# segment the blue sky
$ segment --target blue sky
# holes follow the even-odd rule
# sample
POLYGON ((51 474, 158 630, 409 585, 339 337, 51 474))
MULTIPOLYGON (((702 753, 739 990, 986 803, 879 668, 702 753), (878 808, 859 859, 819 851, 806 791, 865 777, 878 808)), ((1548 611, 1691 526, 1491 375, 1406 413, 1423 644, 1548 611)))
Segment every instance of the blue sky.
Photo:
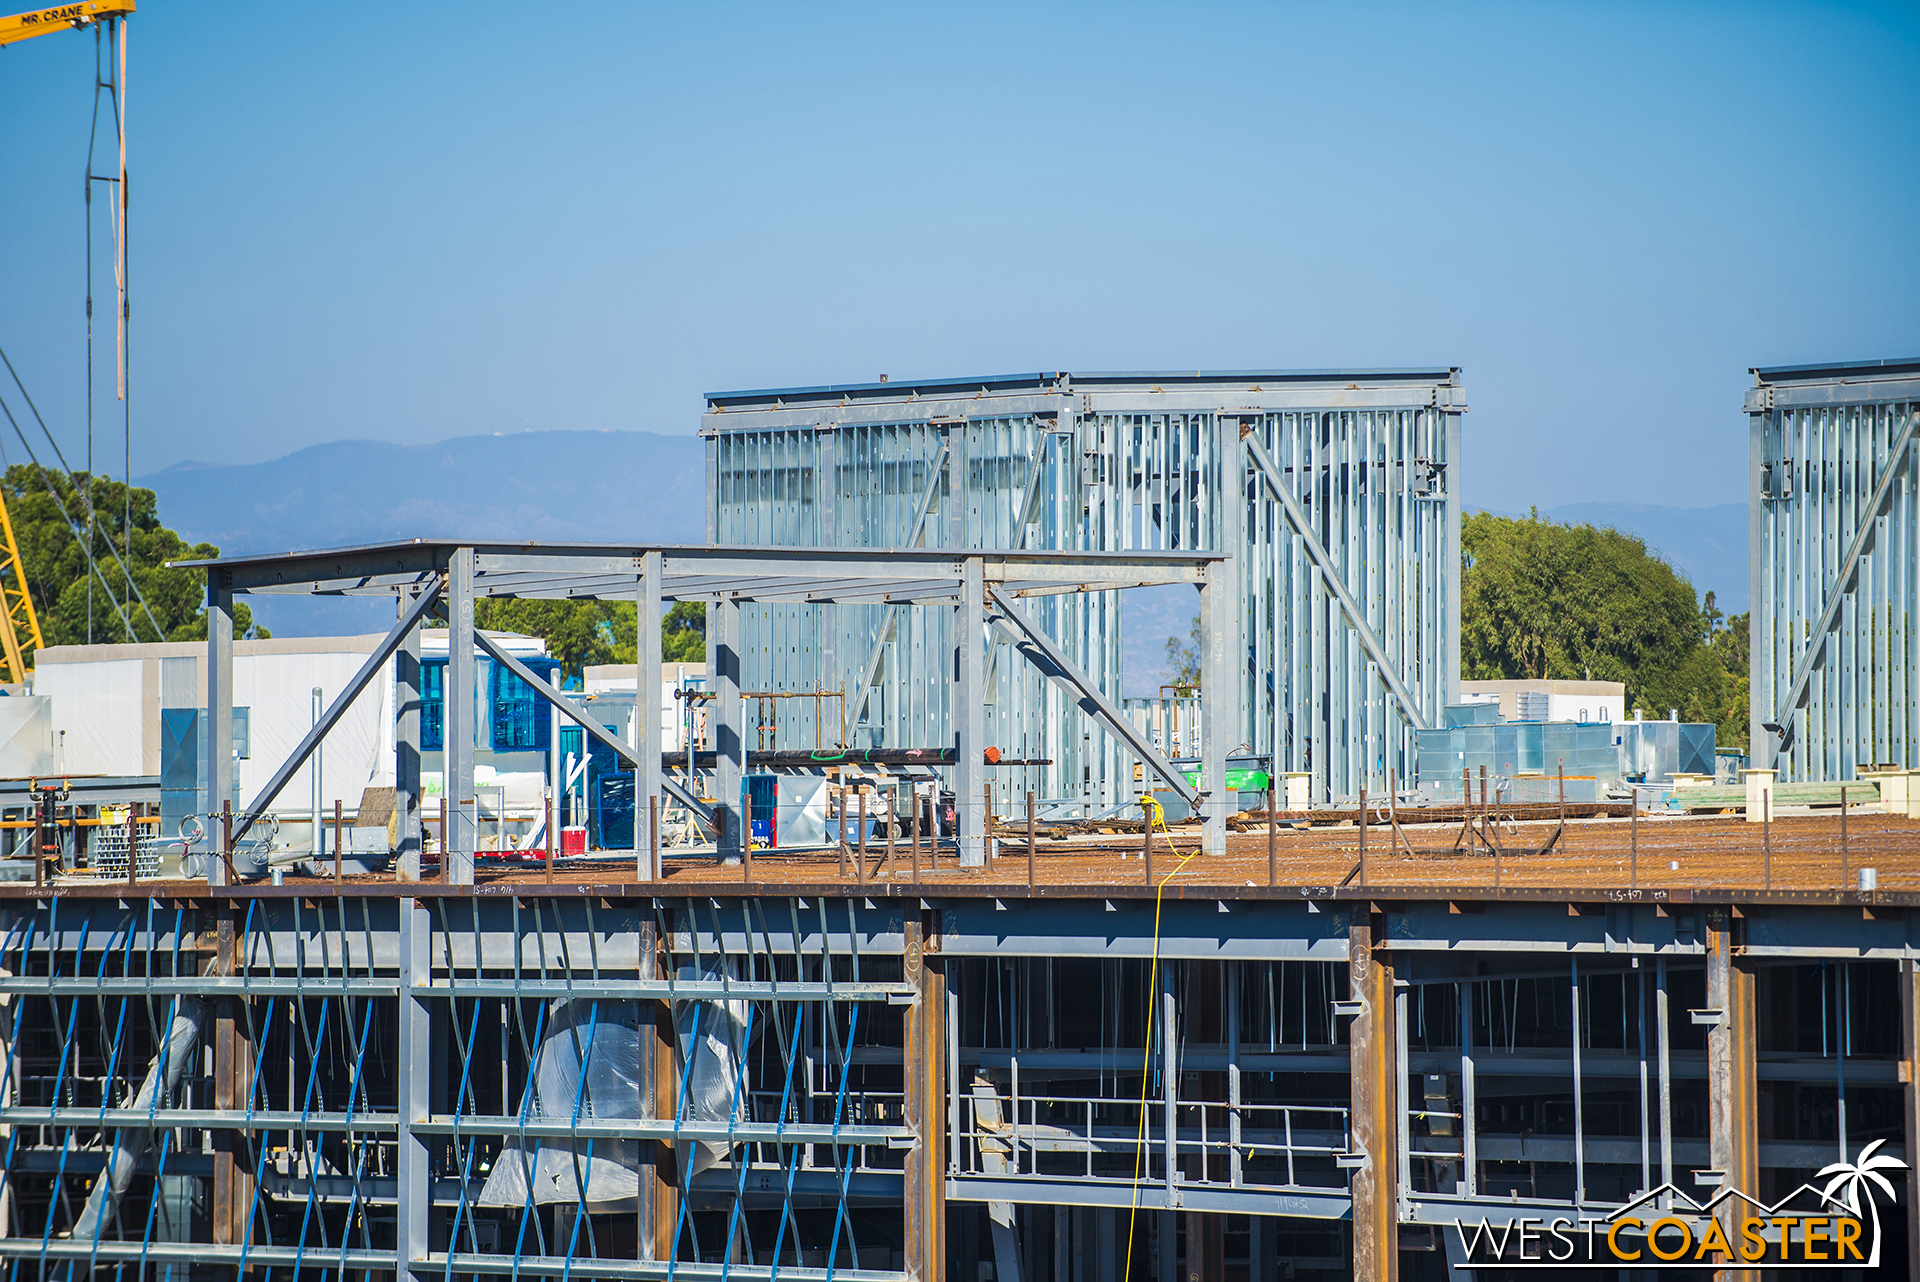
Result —
MULTIPOLYGON (((421 443, 461 434, 559 428, 693 431, 706 389, 1013 370, 1461 365, 1469 395, 1465 498, 1501 509, 1603 500, 1693 506, 1745 500, 1744 388, 1749 365, 1920 354, 1920 8, 1758 5, 588 6, 465 4, 268 6, 145 0, 130 26, 129 121, 133 191, 133 449, 136 474, 188 459, 255 461, 341 437, 421 443)), ((0 338, 73 455, 84 433, 82 172, 93 36, 65 32, 0 54, 0 338)), ((119 457, 118 417, 102 410, 101 454, 119 457)))

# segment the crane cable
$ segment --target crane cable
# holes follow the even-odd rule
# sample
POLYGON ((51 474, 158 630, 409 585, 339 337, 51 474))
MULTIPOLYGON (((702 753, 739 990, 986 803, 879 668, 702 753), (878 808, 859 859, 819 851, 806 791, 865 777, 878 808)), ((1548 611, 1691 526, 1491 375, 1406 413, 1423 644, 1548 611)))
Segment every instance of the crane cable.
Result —
MULTIPOLYGON (((38 472, 44 485, 80 546, 94 574, 98 576, 131 639, 137 639, 137 634, 93 556, 92 550, 51 481, 10 408, 1 400, 0 405, 38 472)), ((5 352, 0 347, 0 363, 4 363, 63 467, 72 474, 63 453, 5 352)), ((129 568, 109 538, 107 549, 125 573, 158 640, 164 640, 166 635, 131 575, 129 568)))

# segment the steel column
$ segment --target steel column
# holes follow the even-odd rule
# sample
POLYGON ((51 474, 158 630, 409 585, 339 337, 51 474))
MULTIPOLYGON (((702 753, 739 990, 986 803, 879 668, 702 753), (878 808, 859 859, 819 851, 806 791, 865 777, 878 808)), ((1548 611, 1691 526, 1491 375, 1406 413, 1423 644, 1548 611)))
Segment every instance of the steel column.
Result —
POLYGON ((1920 960, 1908 958, 1899 963, 1899 986, 1901 1030, 1898 1072, 1904 1119, 1904 1143, 1907 1163, 1905 1209, 1908 1245, 1908 1273, 1910 1282, 1920 1282, 1920 1160, 1915 1156, 1920 1154, 1920 960))
MULTIPOLYGON (((1734 919, 1726 906, 1706 907, 1707 1001, 1713 1020, 1706 1035, 1710 1126, 1710 1162, 1722 1175, 1723 1185, 1757 1197, 1759 1188, 1754 987, 1751 969, 1736 953, 1743 945, 1742 921, 1734 919)), ((1730 1241, 1738 1241, 1740 1208, 1729 1201, 1716 1213, 1730 1241)), ((1758 1276, 1750 1270, 1722 1270, 1719 1275, 1728 1282, 1741 1282, 1758 1276)))
POLYGON ((953 630, 954 657, 953 718, 955 757, 953 773, 961 867, 984 867, 987 847, 985 802, 982 792, 985 782, 985 670, 983 644, 986 604, 982 559, 969 555, 963 565, 961 603, 955 608, 953 630))
POLYGON ((1348 931, 1349 997, 1361 1005, 1350 1026, 1351 1127, 1354 1146, 1364 1157, 1351 1174, 1353 1265, 1356 1282, 1396 1282, 1398 1276, 1397 1165, 1399 1106, 1395 1075, 1393 966, 1390 953, 1380 946, 1370 903, 1351 906, 1348 931))
POLYGON ((478 818, 474 787, 475 714, 476 710, 474 638, 474 550, 463 546, 450 553, 448 571, 449 658, 444 674, 443 705, 443 792, 447 805, 447 829, 442 852, 443 878, 450 884, 473 885, 475 856, 478 846, 478 818))
MULTIPOLYGON (((236 1129, 215 1129, 212 1134, 213 1162, 211 1213, 212 1239, 215 1245, 241 1244, 245 1239, 253 1204, 252 1149, 257 1137, 236 1129)), ((254 1054, 249 1021, 239 1012, 247 998, 227 998, 220 1003, 214 1022, 213 1049, 213 1107, 218 1110, 241 1111, 250 1107, 254 1054)), ((225 977, 237 974, 245 946, 233 906, 219 908, 214 929, 214 973, 225 977)))
MULTIPOLYGON (((680 1204, 676 1153, 672 1141, 662 1139, 644 1143, 641 1149, 638 1238, 642 1258, 653 1261, 670 1260, 680 1204)), ((670 1001, 658 1000, 648 1004, 650 1017, 644 1014, 639 1029, 641 1110, 648 1120, 671 1120, 676 1114, 675 1032, 670 1001)), ((667 965, 656 917, 639 922, 638 943, 641 978, 666 979, 667 965)))
MULTIPOLYGON (((422 850, 420 802, 421 798, 420 730, 421 715, 420 628, 410 627, 396 652, 394 712, 395 718, 395 761, 397 833, 395 851, 397 877, 401 882, 419 881, 422 850)), ((404 620, 411 599, 418 599, 418 589, 397 598, 397 606, 404 620)))
POLYGON ((429 1231, 433 1177, 426 1139, 411 1126, 426 1121, 430 1113, 430 1067, 432 1060, 431 1011, 417 991, 431 983, 431 923, 428 911, 411 897, 398 900, 398 1020, 395 1061, 397 1171, 396 1190, 396 1268, 398 1277, 406 1277, 412 1264, 424 1260, 430 1249, 429 1231))
POLYGON ((909 911, 905 925, 905 980, 916 988, 915 1000, 906 1012, 903 1047, 903 1110, 905 1123, 915 1133, 914 1146, 905 1160, 903 1214, 905 1266, 909 1275, 923 1282, 936 1282, 945 1276, 946 1103, 947 1099, 945 1013, 948 984, 938 952, 938 934, 928 930, 920 912, 909 911))
POLYGON ((207 836, 214 852, 207 865, 207 878, 210 885, 225 885, 228 881, 226 837, 218 818, 223 803, 234 799, 233 716, 233 596, 230 571, 210 567, 208 574, 205 615, 208 630, 206 684, 206 711, 200 726, 207 836))
POLYGON ((723 596, 709 607, 709 673, 712 680, 711 725, 715 754, 713 813, 719 857, 728 863, 740 861, 745 847, 740 816, 745 757, 740 692, 741 660, 741 631, 740 606, 734 598, 723 596))
POLYGON ((660 845, 649 829, 658 814, 650 802, 661 795, 661 710, 662 634, 661 586, 663 569, 661 552, 654 550, 642 554, 637 592, 637 631, 635 729, 634 745, 638 758, 635 771, 634 812, 634 845, 641 878, 658 879, 662 871, 652 865, 652 851, 660 845))
MULTIPOLYGON (((1232 748, 1240 743, 1240 669, 1243 663, 1239 634, 1238 578, 1235 558, 1209 564, 1201 591, 1201 609, 1206 629, 1202 679, 1203 714, 1201 739, 1202 849, 1207 856, 1226 854, 1226 819, 1236 806, 1226 787, 1226 759, 1232 748)), ((1237 443, 1229 452, 1238 457, 1237 443)))

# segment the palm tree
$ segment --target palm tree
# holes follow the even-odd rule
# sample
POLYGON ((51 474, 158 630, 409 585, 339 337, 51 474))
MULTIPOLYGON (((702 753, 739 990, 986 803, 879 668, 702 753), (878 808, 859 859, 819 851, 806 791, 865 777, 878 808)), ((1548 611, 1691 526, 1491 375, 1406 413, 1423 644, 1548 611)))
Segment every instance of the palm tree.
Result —
POLYGON ((1822 1192, 1823 1197, 1843 1205, 1856 1217, 1860 1215, 1863 1189, 1874 1228, 1872 1256, 1866 1267, 1878 1267, 1880 1252, 1880 1225, 1877 1206, 1869 1182, 1885 1192, 1890 1201, 1897 1199, 1895 1188, 1881 1172, 1885 1170, 1906 1170, 1907 1164, 1890 1156, 1876 1155, 1876 1151, 1887 1141, 1883 1139, 1876 1140, 1860 1151, 1854 1163, 1841 1162, 1828 1165, 1817 1173, 1816 1178, 1832 1177, 1822 1192), (1835 1196, 1843 1188, 1844 1196, 1835 1196))

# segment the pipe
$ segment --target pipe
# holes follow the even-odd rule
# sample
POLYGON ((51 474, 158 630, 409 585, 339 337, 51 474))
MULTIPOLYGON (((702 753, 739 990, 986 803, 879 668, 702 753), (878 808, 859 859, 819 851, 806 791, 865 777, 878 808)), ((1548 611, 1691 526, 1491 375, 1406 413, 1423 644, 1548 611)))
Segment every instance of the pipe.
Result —
MULTIPOLYGON (((115 1131, 105 1170, 96 1181, 70 1235, 76 1241, 96 1241, 116 1211, 133 1178, 136 1168, 152 1143, 153 1131, 125 1127, 115 1131)), ((151 1061, 145 1079, 127 1108, 153 1109, 161 1098, 170 1099, 193 1061, 193 1053, 201 1037, 206 1011, 205 1003, 191 996, 182 996, 178 1001, 168 1035, 157 1056, 151 1061)))

